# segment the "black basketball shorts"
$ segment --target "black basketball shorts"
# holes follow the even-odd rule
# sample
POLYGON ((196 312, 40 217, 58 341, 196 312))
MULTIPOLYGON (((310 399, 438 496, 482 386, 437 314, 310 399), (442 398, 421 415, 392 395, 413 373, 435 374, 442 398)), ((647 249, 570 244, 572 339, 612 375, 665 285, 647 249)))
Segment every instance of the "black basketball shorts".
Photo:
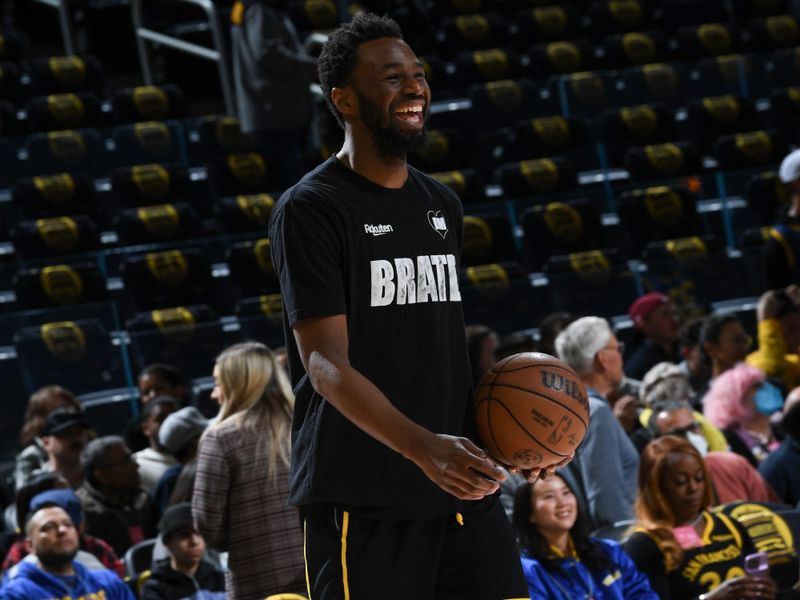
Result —
POLYGON ((463 511, 441 519, 422 521, 390 521, 361 517, 328 505, 304 506, 306 577, 311 600, 529 600, 529 597, 511 527, 496 496, 480 502, 466 503, 463 511))

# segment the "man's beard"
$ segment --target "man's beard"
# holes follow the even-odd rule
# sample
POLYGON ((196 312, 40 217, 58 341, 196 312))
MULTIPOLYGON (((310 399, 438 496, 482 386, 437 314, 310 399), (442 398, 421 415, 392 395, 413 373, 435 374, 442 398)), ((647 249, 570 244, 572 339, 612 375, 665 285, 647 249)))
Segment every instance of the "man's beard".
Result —
POLYGON ((63 551, 59 552, 53 551, 39 551, 35 554, 37 559, 46 571, 61 571, 68 564, 73 561, 78 551, 77 545, 73 551, 63 551))
POLYGON ((380 112, 377 106, 357 91, 356 92, 359 103, 359 117, 371 132, 376 151, 380 158, 388 162, 404 161, 408 152, 418 149, 424 144, 427 132, 424 126, 418 131, 411 134, 404 134, 392 124, 391 114, 389 127, 383 125, 380 112))

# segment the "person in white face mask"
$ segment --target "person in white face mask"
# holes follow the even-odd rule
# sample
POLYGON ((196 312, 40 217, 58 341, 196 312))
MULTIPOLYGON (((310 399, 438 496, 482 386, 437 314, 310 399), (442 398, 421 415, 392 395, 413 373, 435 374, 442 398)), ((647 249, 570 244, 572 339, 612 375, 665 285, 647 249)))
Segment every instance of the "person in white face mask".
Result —
POLYGON ((655 409, 651 421, 651 430, 656 437, 667 435, 677 435, 683 437, 695 447, 703 458, 710 475, 713 501, 715 505, 744 500, 763 502, 771 502, 780 501, 776 494, 772 491, 758 472, 744 457, 729 451, 708 451, 709 445, 689 403, 684 401, 673 401, 663 403, 655 409))

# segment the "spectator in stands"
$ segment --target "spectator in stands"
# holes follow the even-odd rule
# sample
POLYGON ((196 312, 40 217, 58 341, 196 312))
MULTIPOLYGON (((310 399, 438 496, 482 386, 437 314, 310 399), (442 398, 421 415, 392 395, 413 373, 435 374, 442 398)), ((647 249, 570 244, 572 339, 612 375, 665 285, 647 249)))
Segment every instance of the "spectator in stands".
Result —
POLYGON ((32 561, 22 560, 15 576, 0 591, 1 600, 50 600, 54 598, 104 598, 108 600, 135 600, 131 590, 116 574, 106 569, 91 571, 75 560, 79 550, 79 539, 77 530, 69 514, 62 507, 49 505, 31 513, 25 528, 31 549, 32 561))
POLYGON ((770 454, 758 467, 759 471, 785 503, 794 506, 800 506, 800 388, 795 388, 787 397, 781 422, 785 437, 780 447, 770 454))
POLYGON ((72 488, 78 488, 83 480, 83 472, 80 460, 81 454, 89 440, 89 425, 85 413, 81 410, 75 410, 71 408, 60 408, 49 414, 41 438, 41 442, 48 454, 48 459, 34 474, 44 471, 56 472, 66 479, 72 488))
POLYGON ((756 550, 745 529, 734 520, 706 511, 712 501, 708 474, 700 453, 686 439, 676 436, 664 436, 652 442, 642 454, 639 470, 636 510, 637 522, 624 546, 625 551, 649 578, 652 587, 662 600, 681 600, 699 598, 706 600, 749 599, 775 599, 775 583, 768 577, 743 576, 744 557, 756 550))
POLYGON ((770 416, 783 409, 783 396, 777 387, 767 382, 763 371, 741 363, 718 377, 714 380, 708 393, 703 399, 704 414, 709 421, 722 430, 732 451, 744 456, 752 466, 757 468, 770 452, 777 448, 778 444, 772 430, 770 416))
POLYGON ((41 442, 40 436, 45 426, 47 415, 58 408, 71 408, 75 410, 81 410, 80 404, 69 390, 57 385, 50 385, 38 390, 29 398, 20 437, 23 450, 16 458, 14 477, 15 487, 18 489, 23 486, 30 475, 48 460, 48 454, 41 442))
POLYGON ((644 427, 635 431, 631 437, 640 454, 650 440, 664 433, 660 428, 681 426, 690 420, 699 424, 699 432, 703 437, 709 451, 723 451, 728 449, 728 443, 721 431, 707 420, 701 413, 690 409, 688 415, 682 410, 692 396, 692 390, 684 371, 679 365, 665 362, 656 365, 646 373, 640 388, 640 396, 644 406, 640 414, 640 420, 644 427), (682 409, 673 416, 671 411, 682 409), (673 422, 673 417, 678 420, 673 422))
POLYGON ((692 402, 699 405, 700 399, 707 389, 708 384, 711 374, 710 366, 704 358, 700 336, 705 321, 701 318, 695 318, 683 325, 679 331, 679 352, 683 360, 678 364, 686 376, 693 393, 692 402))
POLYGON ((571 313, 561 311, 551 313, 542 318, 539 324, 539 339, 536 350, 556 357, 555 340, 557 337, 575 318, 571 313))
POLYGON ((204 540, 195 527, 190 503, 181 503, 168 507, 159 523, 160 536, 167 550, 168 558, 156 561, 151 575, 145 582, 140 595, 141 600, 178 600, 190 598, 201 598, 205 600, 224 600, 226 596, 225 591, 225 574, 210 562, 204 559, 206 546, 204 540))
POLYGON ((467 342, 467 346, 473 382, 476 385, 487 371, 494 365, 497 360, 496 353, 498 345, 498 338, 497 333, 483 325, 467 325, 466 330, 467 342))
POLYGON ((800 252, 800 150, 794 150, 785 157, 780 166, 778 174, 780 181, 784 184, 789 199, 784 218, 771 229, 770 236, 765 243, 765 266, 768 288, 773 289, 783 288, 793 283, 800 282, 800 263, 798 259, 800 252))
POLYGON ((674 305, 666 295, 656 292, 651 292, 640 297, 631 304, 628 311, 638 335, 643 338, 640 344, 625 361, 625 374, 634 379, 641 380, 647 371, 656 364, 665 361, 678 363, 680 359, 678 351, 678 333, 680 325, 677 311, 674 305))
POLYGON ((523 568, 531 598, 546 598, 550 600, 571 600, 578 598, 642 600, 658 600, 658 596, 652 591, 647 577, 639 571, 617 542, 590 536, 579 510, 576 496, 568 483, 559 473, 547 481, 539 480, 532 484, 526 483, 517 488, 514 498, 513 522, 519 543, 523 568))
POLYGON ((704 459, 709 472, 712 497, 714 505, 743 500, 762 502, 780 501, 756 470, 744 457, 728 450, 725 438, 721 431, 706 421, 702 421, 702 416, 694 412, 688 402, 677 400, 668 400, 659 403, 650 418, 650 428, 653 440, 666 435, 677 435, 685 438, 695 447, 704 459), (720 439, 724 446, 717 450, 710 450, 710 439, 715 441, 720 439), (713 431, 713 436, 708 435, 713 431))
POLYGON ((163 422, 159 431, 159 440, 164 449, 174 457, 178 464, 172 466, 167 469, 159 480, 153 493, 153 499, 159 511, 163 513, 170 504, 170 500, 177 482, 186 466, 190 463, 194 464, 196 458, 199 439, 210 423, 196 407, 185 407, 169 415, 163 422))
POLYGON ((558 356, 573 368, 586 386, 589 395, 590 419, 588 430, 573 462, 568 466, 574 473, 589 506, 589 516, 594 521, 593 526, 597 527, 632 518, 635 495, 638 455, 634 446, 613 414, 606 397, 620 385, 623 377, 622 347, 605 319, 597 317, 584 317, 573 322, 560 333, 555 342, 558 356))
POLYGON ((159 431, 164 420, 171 414, 178 410, 180 404, 176 398, 169 396, 159 396, 149 401, 142 411, 142 431, 148 440, 149 446, 142 450, 133 454, 134 459, 138 465, 141 485, 148 493, 152 493, 158 481, 167 469, 177 464, 173 456, 165 451, 159 440, 159 431))
POLYGON ((288 378, 269 349, 261 343, 249 342, 231 346, 218 357, 214 370, 215 387, 212 396, 221 402, 220 418, 201 438, 192 506, 198 529, 210 547, 229 553, 226 581, 229 594, 235 598, 256 598, 284 592, 304 592, 306 588, 303 553, 303 538, 297 509, 288 505, 288 474, 291 418, 293 406, 293 397, 288 378))
POLYGON ((709 382, 709 386, 714 379, 737 364, 745 360, 748 351, 752 343, 751 337, 747 334, 738 318, 733 314, 725 315, 712 315, 706 318, 700 333, 701 346, 707 363, 711 370, 711 378, 709 382))
POLYGON ((141 488, 138 467, 121 436, 105 436, 92 441, 87 445, 81 460, 84 471, 84 483, 76 492, 81 500, 87 523, 87 532, 105 539, 119 556, 123 556, 129 547, 141 541, 155 536, 155 508, 147 493, 141 488))
POLYGON ((303 152, 309 145, 310 124, 313 119, 313 105, 310 85, 316 77, 316 59, 308 55, 286 10, 287 0, 250 0, 237 2, 231 16, 232 56, 238 113, 243 132, 256 138, 274 171, 282 180, 279 185, 285 187, 294 184, 304 173, 303 152))
MULTIPOLYGON (((190 386, 180 372, 171 365, 155 363, 145 367, 139 375, 137 383, 140 400, 140 405, 142 409, 153 399, 159 396, 169 396, 179 399, 181 405, 188 405, 191 399, 190 386)), ((141 411, 138 416, 133 418, 126 426, 125 433, 125 440, 132 452, 137 452, 149 447, 149 441, 142 431, 142 423, 143 415, 141 411)))
MULTIPOLYGON (((74 559, 91 571, 107 569, 111 570, 121 577, 124 575, 124 567, 110 546, 101 539, 84 534, 84 516, 78 497, 71 489, 53 488, 36 494, 19 514, 20 532, 24 531, 24 525, 29 514, 50 506, 57 506, 64 509, 69 515, 78 532, 79 540, 79 551, 74 559)), ((29 545, 22 536, 11 548, 3 564, 4 580, 14 578, 17 574, 19 569, 18 564, 25 559, 35 563, 35 557, 29 554, 29 545)), ((53 486, 59 483, 58 479, 51 477, 50 482, 53 486)))
POLYGON ((760 369, 781 384, 786 393, 800 385, 800 357, 797 353, 800 349, 800 286, 793 285, 783 290, 770 290, 761 295, 757 307, 758 329, 758 350, 747 356, 747 363, 760 369))

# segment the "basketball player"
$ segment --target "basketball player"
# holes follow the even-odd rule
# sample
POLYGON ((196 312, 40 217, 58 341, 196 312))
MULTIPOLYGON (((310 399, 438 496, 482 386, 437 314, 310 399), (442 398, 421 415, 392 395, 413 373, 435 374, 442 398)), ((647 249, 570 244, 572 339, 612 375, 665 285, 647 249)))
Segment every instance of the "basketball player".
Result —
POLYGON ((454 192, 406 164, 406 152, 421 143, 431 96, 420 60, 403 40, 394 20, 361 14, 331 34, 319 59, 320 81, 326 100, 346 133, 343 148, 285 193, 274 209, 270 229, 275 267, 281 278, 290 369, 296 393, 290 501, 302 508, 306 537, 306 562, 310 597, 314 600, 371 600, 375 598, 403 600, 492 600, 529 598, 509 524, 495 494, 505 475, 468 437, 472 430, 471 387, 457 269, 462 237, 462 209, 454 192))

